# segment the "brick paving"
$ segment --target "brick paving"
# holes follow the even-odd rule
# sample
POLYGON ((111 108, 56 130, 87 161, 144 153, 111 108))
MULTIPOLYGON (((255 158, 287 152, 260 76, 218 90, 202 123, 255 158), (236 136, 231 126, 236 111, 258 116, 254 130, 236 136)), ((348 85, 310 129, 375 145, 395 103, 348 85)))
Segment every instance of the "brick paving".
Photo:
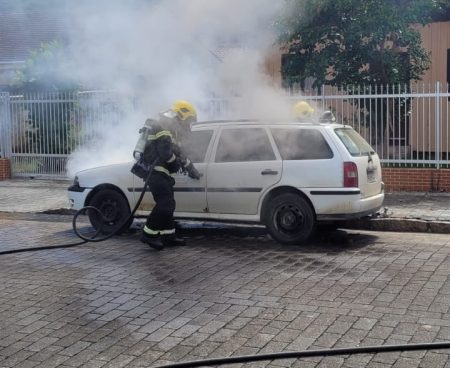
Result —
MULTIPOLYGON (((0 367, 153 367, 171 362, 224 356, 324 348, 445 341, 450 338, 450 236, 441 234, 389 233, 358 231, 340 231, 315 240, 308 246, 299 247, 279 245, 263 233, 247 237, 228 234, 203 236, 185 229, 190 244, 186 247, 170 248, 158 253, 138 242, 138 235, 132 233, 103 242, 86 244, 72 248, 0 256, 0 367)), ((0 251, 23 246, 52 245, 77 241, 71 230, 71 216, 0 214, 0 251)), ((252 367, 370 367, 450 367, 449 350, 403 352, 325 358, 291 359, 247 364, 252 367)))

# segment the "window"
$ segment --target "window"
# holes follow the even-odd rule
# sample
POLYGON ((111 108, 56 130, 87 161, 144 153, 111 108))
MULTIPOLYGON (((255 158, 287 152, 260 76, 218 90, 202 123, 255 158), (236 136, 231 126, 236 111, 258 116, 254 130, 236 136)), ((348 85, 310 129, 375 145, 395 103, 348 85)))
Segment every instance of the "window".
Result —
POLYGON ((243 129, 225 129, 222 131, 217 150, 215 162, 233 162, 256 161, 264 161, 275 160, 276 158, 271 145, 269 139, 265 130, 260 128, 247 128, 243 129))
POLYGON ((329 159, 333 157, 333 152, 319 131, 314 129, 283 129, 272 129, 272 133, 282 158, 285 160, 304 160, 325 159, 329 159))
POLYGON ((334 130, 336 134, 342 142, 352 156, 361 156, 375 153, 371 147, 355 130, 347 128, 339 128, 334 130))
POLYGON ((185 141, 183 145, 183 148, 187 156, 191 161, 195 163, 199 163, 204 162, 209 143, 211 139, 213 132, 212 130, 204 130, 198 131, 190 132, 185 141))

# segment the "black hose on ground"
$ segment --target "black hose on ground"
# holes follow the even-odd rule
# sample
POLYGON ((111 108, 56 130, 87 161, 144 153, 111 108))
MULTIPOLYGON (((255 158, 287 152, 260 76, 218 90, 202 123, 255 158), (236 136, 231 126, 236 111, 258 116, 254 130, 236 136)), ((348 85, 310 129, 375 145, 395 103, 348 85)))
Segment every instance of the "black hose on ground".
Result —
POLYGON ((128 217, 119 225, 118 225, 116 230, 100 238, 96 237, 101 233, 105 218, 102 212, 98 208, 91 206, 85 206, 76 212, 72 220, 72 227, 75 234, 84 241, 81 242, 65 244, 27 248, 9 249, 11 250, 0 251, 0 255, 4 255, 11 254, 45 250, 67 248, 78 246, 90 242, 99 242, 104 241, 116 235, 126 223, 132 219, 140 204, 145 194, 150 178, 151 174, 156 163, 156 160, 150 167, 148 172, 149 172, 145 181, 143 189, 137 202, 134 208, 128 217), (78 216, 88 210, 92 210, 96 211, 100 214, 102 221, 92 237, 87 237, 80 233, 77 228, 76 223, 78 216))
POLYGON ((425 343, 394 345, 387 345, 343 348, 312 350, 297 351, 295 352, 283 352, 263 354, 236 356, 182 362, 169 364, 158 366, 155 368, 188 368, 208 366, 212 366, 253 362, 267 360, 272 360, 285 359, 326 356, 347 355, 359 354, 382 353, 401 351, 431 350, 438 349, 450 349, 450 342, 438 342, 436 343, 425 343))

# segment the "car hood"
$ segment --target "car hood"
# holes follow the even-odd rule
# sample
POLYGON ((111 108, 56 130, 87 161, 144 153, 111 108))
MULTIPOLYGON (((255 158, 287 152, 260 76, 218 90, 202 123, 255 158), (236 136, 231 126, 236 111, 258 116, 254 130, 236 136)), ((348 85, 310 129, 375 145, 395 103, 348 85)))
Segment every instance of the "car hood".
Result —
POLYGON ((125 178, 131 178, 133 174, 130 171, 133 164, 131 160, 130 162, 101 166, 93 168, 82 170, 76 173, 76 177, 78 178, 79 184, 82 187, 93 187, 99 184, 104 183, 109 183, 119 185, 122 183, 125 178))

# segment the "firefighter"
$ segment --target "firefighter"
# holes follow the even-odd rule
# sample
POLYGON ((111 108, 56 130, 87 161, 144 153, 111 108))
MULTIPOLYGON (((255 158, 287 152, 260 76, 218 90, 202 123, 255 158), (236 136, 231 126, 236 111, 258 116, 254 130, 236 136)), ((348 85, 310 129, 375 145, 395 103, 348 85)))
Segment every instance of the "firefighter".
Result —
MULTIPOLYGON (((151 172, 148 185, 155 202, 155 206, 147 218, 140 240, 156 250, 161 250, 168 245, 185 245, 185 240, 176 236, 175 224, 173 216, 175 209, 174 188, 175 180, 172 175, 180 171, 186 171, 190 178, 200 179, 201 175, 195 168, 188 158, 184 156, 181 149, 175 142, 172 132, 162 126, 159 122, 147 119, 145 126, 147 130, 147 142, 144 150, 140 155, 140 159, 148 166, 156 162, 151 172)), ((134 156, 138 153, 135 149, 134 156)))
POLYGON ((294 118, 300 122, 305 122, 310 121, 312 117, 314 112, 314 108, 307 102, 302 100, 302 101, 297 102, 293 107, 293 112, 294 118))
POLYGON ((336 119, 332 111, 328 110, 324 112, 323 113, 320 117, 319 120, 320 123, 329 123, 329 124, 337 122, 336 121, 336 119))

